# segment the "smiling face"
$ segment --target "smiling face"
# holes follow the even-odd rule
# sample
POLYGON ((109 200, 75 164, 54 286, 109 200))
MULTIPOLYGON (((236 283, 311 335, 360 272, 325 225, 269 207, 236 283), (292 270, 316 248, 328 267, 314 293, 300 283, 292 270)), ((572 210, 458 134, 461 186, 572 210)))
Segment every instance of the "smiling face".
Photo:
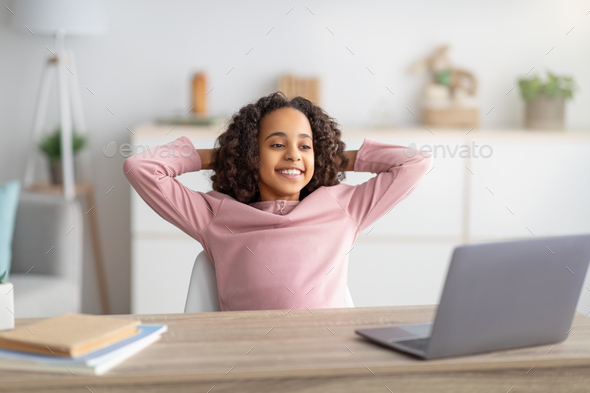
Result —
POLYGON ((314 173, 314 156, 311 126, 306 116, 301 112, 292 108, 280 108, 269 113, 261 119, 258 137, 259 155, 261 164, 260 173, 260 180, 258 184, 260 192, 260 201, 283 200, 299 200, 300 191, 310 182, 314 173), (303 172, 295 175, 283 174, 278 171, 289 168, 297 168, 303 172))

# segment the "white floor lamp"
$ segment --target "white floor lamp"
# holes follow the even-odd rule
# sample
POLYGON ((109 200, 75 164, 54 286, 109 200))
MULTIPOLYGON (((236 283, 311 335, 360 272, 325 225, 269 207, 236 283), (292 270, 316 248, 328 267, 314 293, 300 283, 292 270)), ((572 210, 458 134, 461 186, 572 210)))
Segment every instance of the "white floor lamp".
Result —
POLYGON ((65 198, 72 200, 75 196, 74 158, 72 148, 73 129, 85 134, 86 128, 82 110, 77 72, 72 51, 65 49, 64 42, 65 35, 96 35, 104 33, 106 29, 100 2, 96 1, 56 0, 14 0, 11 9, 13 13, 13 27, 32 35, 49 35, 55 37, 55 51, 48 59, 43 73, 34 122, 32 140, 30 144, 25 173, 24 187, 30 187, 34 180, 35 144, 42 132, 45 122, 46 111, 53 77, 57 75, 57 81, 61 130, 61 150, 63 189, 65 198))
MULTIPOLYGON (((87 133, 83 115, 77 72, 72 51, 64 49, 64 36, 95 35, 105 33, 106 27, 100 0, 14 0, 9 9, 12 14, 13 27, 33 36, 46 35, 55 37, 55 48, 44 67, 35 116, 33 131, 26 164, 24 184, 25 189, 30 188, 34 181, 34 172, 37 143, 45 125, 45 118, 53 77, 57 75, 57 81, 61 135, 61 151, 63 190, 64 197, 68 200, 73 200, 77 196, 74 171, 73 136, 73 128, 82 133, 87 133)), ((98 230, 97 217, 92 188, 87 184, 82 189, 91 208, 87 213, 89 218, 93 244, 95 265, 103 314, 110 314, 110 309, 98 230)))

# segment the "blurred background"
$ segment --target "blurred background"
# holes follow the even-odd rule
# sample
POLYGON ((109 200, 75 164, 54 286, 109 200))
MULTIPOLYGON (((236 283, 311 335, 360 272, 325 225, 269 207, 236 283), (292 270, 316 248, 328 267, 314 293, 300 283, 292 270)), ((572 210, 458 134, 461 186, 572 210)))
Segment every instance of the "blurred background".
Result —
MULTIPOLYGON (((201 246, 154 214, 132 190, 121 169, 125 156, 118 150, 122 144, 162 144, 188 134, 198 148, 211 148, 226 119, 243 106, 279 89, 313 99, 341 125, 348 148, 358 150, 364 137, 400 144, 459 146, 474 141, 491 146, 494 154, 488 161, 448 154, 436 156, 432 176, 391 214, 379 221, 371 235, 362 234, 350 259, 349 286, 356 306, 437 303, 452 248, 461 242, 590 232, 590 153, 590 5, 575 1, 368 1, 323 1, 317 2, 104 0, 73 6, 71 14, 54 11, 64 3, 47 1, 43 13, 12 0, 0 0, 0 147, 0 185, 19 180, 21 193, 28 189, 58 198, 72 180, 81 186, 73 190, 81 206, 81 217, 57 201, 33 196, 19 204, 12 243, 14 271, 16 316, 41 316, 69 309, 98 314, 182 312, 192 265, 201 246), (35 232, 40 222, 62 220, 63 232, 82 226, 79 270, 68 265, 43 269, 41 259, 51 255, 47 231, 35 232), (41 140, 60 126, 87 135, 78 150, 63 156, 64 166, 77 168, 73 180, 62 167, 51 166, 51 147, 40 150, 41 140), (70 90, 70 112, 84 119, 64 122, 57 77, 42 95, 51 69, 50 59, 64 48, 75 56, 75 67, 64 65, 62 81, 75 75, 78 83, 70 90), (59 41, 53 33, 43 33, 45 21, 74 25, 59 41), (40 205, 62 218, 40 218, 40 205), (30 279, 35 273, 55 276, 57 281, 30 279), (41 299, 65 305, 63 310, 40 304, 41 299), (19 300, 18 279, 30 294, 19 300), (63 180, 53 179, 50 168, 63 180)), ((208 173, 182 175, 185 185, 206 191, 208 173)), ((590 288, 583 288, 578 311, 590 311, 590 288)), ((354 185, 367 180, 372 174, 351 174, 347 180, 354 185)))

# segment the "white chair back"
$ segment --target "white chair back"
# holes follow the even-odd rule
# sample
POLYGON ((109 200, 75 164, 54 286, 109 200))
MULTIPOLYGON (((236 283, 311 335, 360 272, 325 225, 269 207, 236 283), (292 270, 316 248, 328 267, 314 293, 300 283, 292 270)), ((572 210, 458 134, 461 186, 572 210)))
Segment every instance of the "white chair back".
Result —
POLYGON ((191 275, 184 313, 208 312, 221 311, 218 295, 215 267, 204 250, 197 255, 191 275))
MULTIPOLYGON (((204 250, 199 253, 196 259, 191 275, 184 313, 210 312, 221 311, 219 302, 215 269, 213 264, 204 250)), ((346 307, 354 307, 348 286, 346 288, 346 307)))

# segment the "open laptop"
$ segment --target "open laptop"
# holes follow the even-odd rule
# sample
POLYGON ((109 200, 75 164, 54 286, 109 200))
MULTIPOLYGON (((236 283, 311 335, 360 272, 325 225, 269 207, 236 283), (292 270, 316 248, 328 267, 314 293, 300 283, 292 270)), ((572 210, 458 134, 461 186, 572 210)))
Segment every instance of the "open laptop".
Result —
POLYGON ((359 329, 354 332, 376 343, 424 359, 432 359, 557 343, 565 340, 571 328, 576 308, 586 275, 590 259, 590 234, 544 237, 531 239, 474 243, 457 246, 454 250, 434 322, 381 328, 359 329))

